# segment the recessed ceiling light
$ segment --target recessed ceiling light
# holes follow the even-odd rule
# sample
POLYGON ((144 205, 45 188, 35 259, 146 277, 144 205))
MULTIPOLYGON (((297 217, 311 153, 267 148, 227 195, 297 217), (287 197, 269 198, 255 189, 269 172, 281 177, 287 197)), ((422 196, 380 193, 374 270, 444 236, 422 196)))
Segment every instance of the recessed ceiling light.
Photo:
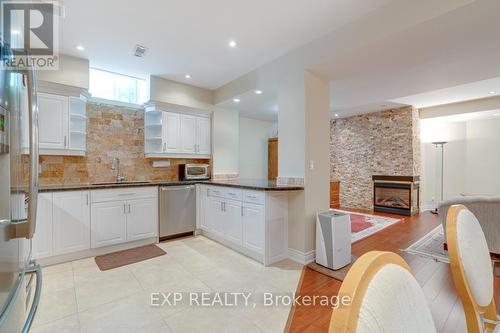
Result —
POLYGON ((259 95, 263 93, 261 90, 255 90, 255 94, 259 95))
POLYGON ((335 112, 334 116, 337 117, 340 115, 336 113, 335 112))
POLYGON ((84 50, 84 47, 81 45, 77 45, 76 48, 77 50, 82 51, 84 50))
POLYGON ((239 98, 235 98, 234 97, 233 102, 238 103, 240 102, 240 99, 239 98))
POLYGON ((190 79, 191 77, 191 75, 190 74, 186 74, 185 77, 186 79, 190 79))
POLYGON ((493 94, 492 95, 497 93, 495 92, 497 91, 490 91, 489 94, 493 94))
POLYGON ((238 43, 234 40, 230 40, 228 44, 230 48, 231 47, 232 48, 236 48, 237 44, 238 43))

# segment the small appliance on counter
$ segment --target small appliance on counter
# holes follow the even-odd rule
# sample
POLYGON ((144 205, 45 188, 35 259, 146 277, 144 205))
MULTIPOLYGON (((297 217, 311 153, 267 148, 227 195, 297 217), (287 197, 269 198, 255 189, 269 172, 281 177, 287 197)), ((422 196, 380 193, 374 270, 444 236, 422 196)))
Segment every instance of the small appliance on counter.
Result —
POLYGON ((209 167, 211 167, 207 164, 179 164, 179 176, 180 180, 207 180, 210 178, 209 167))
POLYGON ((351 226, 349 214, 330 210, 331 211, 322 212, 317 214, 316 227, 316 263, 325 267, 335 270, 337 270, 347 265, 351 262, 351 226))

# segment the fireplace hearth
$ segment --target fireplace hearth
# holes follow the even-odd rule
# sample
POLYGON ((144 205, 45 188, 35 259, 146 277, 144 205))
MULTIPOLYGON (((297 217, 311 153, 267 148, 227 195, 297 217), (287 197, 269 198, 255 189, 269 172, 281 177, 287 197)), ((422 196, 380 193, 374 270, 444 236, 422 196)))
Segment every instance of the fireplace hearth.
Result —
POLYGON ((392 176, 374 175, 372 178, 374 183, 373 198, 373 206, 375 211, 399 214, 402 215, 410 216, 419 212, 419 194, 419 176, 392 176))

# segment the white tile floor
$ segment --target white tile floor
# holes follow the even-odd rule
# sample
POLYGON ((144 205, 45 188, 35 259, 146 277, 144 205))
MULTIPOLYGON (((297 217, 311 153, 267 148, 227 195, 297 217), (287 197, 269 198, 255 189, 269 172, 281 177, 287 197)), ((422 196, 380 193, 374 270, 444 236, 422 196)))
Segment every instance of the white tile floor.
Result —
MULTIPOLYGON (((255 301, 260 305, 263 292, 286 293, 294 292, 301 274, 302 266, 287 260, 267 268, 254 261, 204 237, 200 236, 158 244, 168 253, 164 256, 104 272, 100 271, 92 258, 85 259, 44 268, 43 273, 44 282, 41 303, 31 333, 94 332, 160 332, 283 332, 288 317, 289 306, 265 307, 261 305, 246 307, 203 307, 189 306, 187 301, 173 306, 152 307, 151 292, 252 292, 255 301)), ((183 293, 185 301, 189 297, 183 293)))

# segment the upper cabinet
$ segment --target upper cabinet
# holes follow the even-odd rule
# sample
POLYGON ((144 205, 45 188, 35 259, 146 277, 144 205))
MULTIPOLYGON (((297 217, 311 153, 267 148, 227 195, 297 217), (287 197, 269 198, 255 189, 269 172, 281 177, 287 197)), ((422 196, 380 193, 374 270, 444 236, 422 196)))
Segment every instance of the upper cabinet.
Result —
MULTIPOLYGON (((39 153, 42 155, 70 155, 81 156, 85 155, 86 149, 86 100, 82 98, 69 96, 38 92, 39 126, 39 153)), ((22 140, 26 146, 24 150, 27 150, 28 139, 22 140)), ((26 128, 24 136, 28 135, 29 129, 26 128)))
POLYGON ((188 113, 183 110, 168 110, 160 109, 156 106, 148 105, 145 110, 145 154, 147 158, 177 158, 191 157, 200 158, 210 158, 211 150, 211 119, 209 114, 197 113, 192 110, 188 113))

